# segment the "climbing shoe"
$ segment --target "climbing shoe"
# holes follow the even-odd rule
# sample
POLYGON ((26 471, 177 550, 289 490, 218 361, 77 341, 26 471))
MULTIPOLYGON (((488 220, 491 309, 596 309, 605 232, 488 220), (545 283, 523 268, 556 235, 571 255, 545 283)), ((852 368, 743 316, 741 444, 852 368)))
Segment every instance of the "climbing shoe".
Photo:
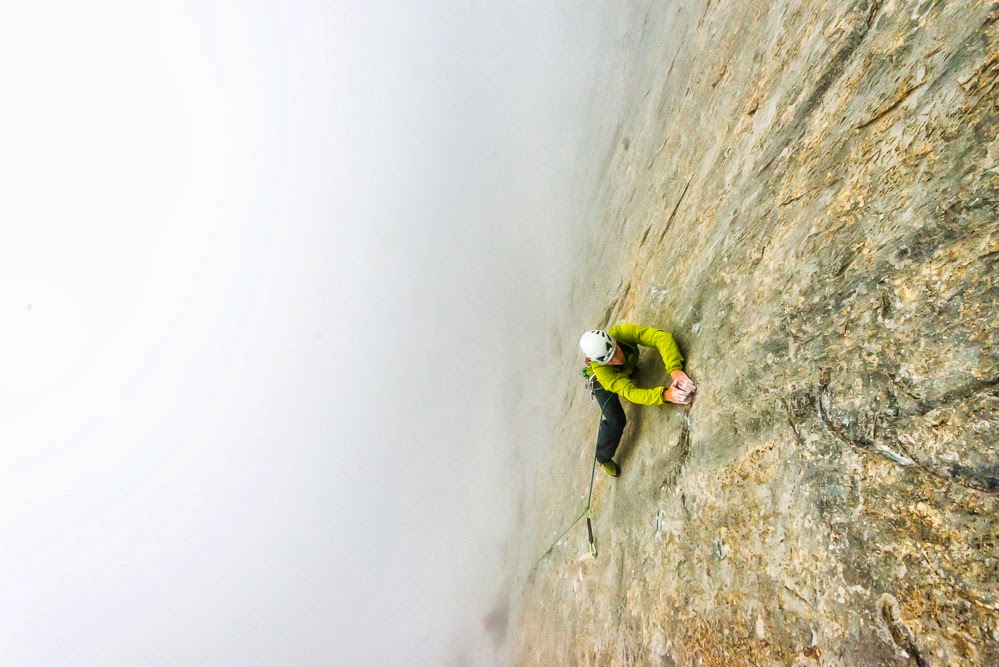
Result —
POLYGON ((620 469, 616 463, 612 460, 609 460, 605 462, 600 462, 600 464, 609 476, 616 477, 620 474, 620 469))

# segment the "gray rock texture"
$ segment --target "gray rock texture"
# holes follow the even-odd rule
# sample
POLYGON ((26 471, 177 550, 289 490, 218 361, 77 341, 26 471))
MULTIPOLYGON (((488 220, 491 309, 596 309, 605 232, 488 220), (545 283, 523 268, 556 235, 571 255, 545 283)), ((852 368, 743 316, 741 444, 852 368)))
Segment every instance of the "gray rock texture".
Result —
MULTIPOLYGON (((553 366, 537 371, 553 388, 546 409, 561 415, 537 457, 511 591, 509 643, 515 665, 999 665, 999 371, 996 344, 999 337, 999 4, 980 0, 707 2, 641 5, 634 29, 621 38, 636 45, 621 73, 631 86, 616 127, 603 130, 609 150, 590 175, 602 185, 586 207, 599 221, 580 260, 576 289, 551 338, 553 366), (596 471, 592 507, 598 557, 590 557, 582 522, 548 547, 585 506, 598 415, 579 380, 578 333, 621 321, 650 324, 675 333, 699 390, 693 406, 625 407, 630 421, 619 456, 623 476, 614 480, 596 471)), ((662 367, 649 349, 640 380, 648 387, 664 383, 662 367)))

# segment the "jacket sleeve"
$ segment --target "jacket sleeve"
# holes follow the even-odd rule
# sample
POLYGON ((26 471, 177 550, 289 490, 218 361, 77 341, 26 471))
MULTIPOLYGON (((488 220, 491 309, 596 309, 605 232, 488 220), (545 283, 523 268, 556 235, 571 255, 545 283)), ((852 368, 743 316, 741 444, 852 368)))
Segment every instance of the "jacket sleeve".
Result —
POLYGON ((660 405, 664 403, 662 396, 665 387, 658 387, 646 389, 636 386, 631 378, 609 366, 594 365, 593 370, 597 380, 604 389, 621 396, 632 403, 644 405, 660 405))
POLYGON ((608 332, 615 340, 622 340, 633 345, 637 344, 655 348, 659 351, 667 374, 677 369, 682 369, 684 359, 671 333, 655 328, 632 324, 620 324, 611 328, 608 332))

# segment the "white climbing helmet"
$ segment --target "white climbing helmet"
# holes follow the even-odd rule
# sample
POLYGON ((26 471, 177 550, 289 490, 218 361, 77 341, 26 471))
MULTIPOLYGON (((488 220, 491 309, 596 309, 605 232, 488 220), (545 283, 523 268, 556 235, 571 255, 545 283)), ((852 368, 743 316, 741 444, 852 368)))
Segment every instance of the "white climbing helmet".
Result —
POLYGON ((610 361, 616 351, 617 345, 616 341, 604 331, 598 330, 592 330, 584 333, 581 337, 579 343, 582 352, 592 361, 600 365, 605 365, 610 361))

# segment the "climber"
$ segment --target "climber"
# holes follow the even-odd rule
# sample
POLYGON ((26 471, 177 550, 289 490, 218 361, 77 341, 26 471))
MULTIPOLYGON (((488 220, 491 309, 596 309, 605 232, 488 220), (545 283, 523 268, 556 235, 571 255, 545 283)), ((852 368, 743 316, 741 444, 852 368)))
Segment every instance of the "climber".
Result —
POLYGON ((640 405, 661 405, 666 402, 681 404, 691 404, 697 386, 682 370, 683 358, 672 334, 655 328, 631 324, 618 324, 607 331, 595 330, 585 332, 580 339, 580 348, 587 358, 583 374, 588 378, 592 396, 601 407, 601 418, 596 447, 596 460, 610 476, 617 477, 621 469, 613 459, 627 422, 619 397, 640 405), (671 380, 670 385, 645 389, 636 386, 631 377, 639 362, 639 345, 657 348, 671 380))

